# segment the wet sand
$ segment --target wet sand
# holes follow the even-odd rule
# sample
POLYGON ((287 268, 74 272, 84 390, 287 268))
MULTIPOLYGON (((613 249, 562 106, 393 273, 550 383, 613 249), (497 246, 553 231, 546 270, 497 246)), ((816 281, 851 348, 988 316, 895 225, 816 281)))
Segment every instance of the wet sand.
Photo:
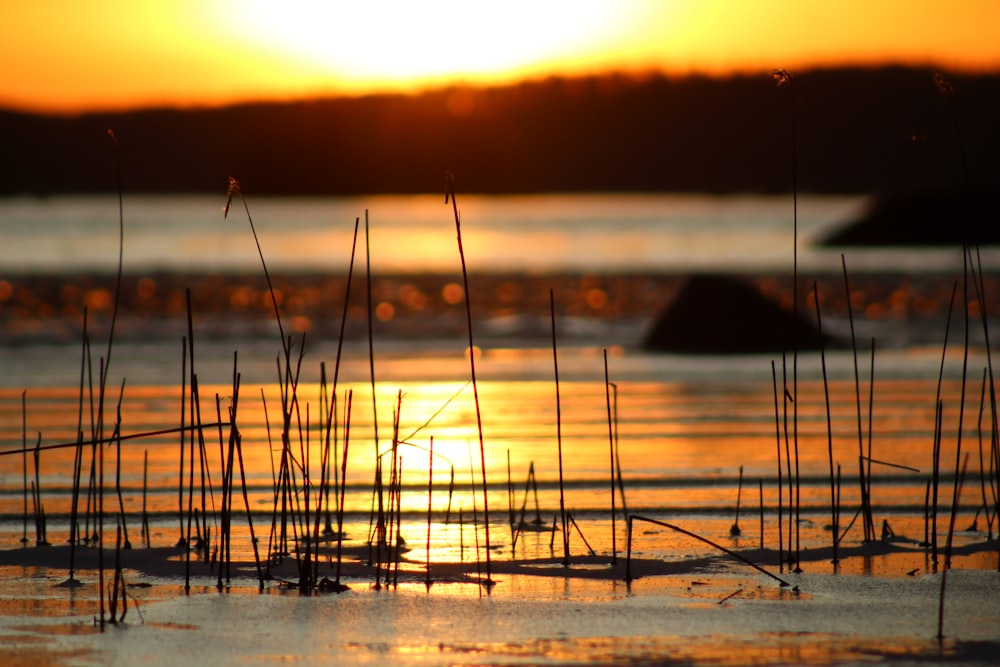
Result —
MULTIPOLYGON (((800 573, 779 570, 774 550, 742 549, 737 554, 765 568, 767 575, 726 553, 673 560, 619 557, 613 566, 607 556, 573 557, 568 568, 560 558, 520 560, 492 559, 492 589, 478 586, 483 570, 475 562, 431 565, 432 585, 427 588, 424 564, 402 560, 396 585, 375 585, 374 569, 366 564, 367 546, 345 545, 342 575, 348 591, 302 596, 295 587, 296 565, 289 559, 275 568, 260 592, 254 562, 233 563, 231 584, 217 590, 217 571, 196 559, 191 560, 189 593, 185 593, 184 549, 172 548, 135 549, 121 552, 129 599, 124 622, 97 627, 97 548, 79 548, 76 555, 78 587, 66 587, 69 546, 30 547, 0 551, 0 568, 5 584, 0 615, 2 664, 243 664, 247 659, 258 663, 452 665, 848 664, 878 660, 894 664, 992 664, 1000 650, 1000 573, 996 572, 996 541, 974 541, 955 548, 953 567, 947 574, 942 641, 937 639, 942 573, 930 564, 896 577, 857 574, 873 556, 907 562, 929 558, 918 544, 884 542, 844 547, 836 572, 827 548, 802 551, 800 573)), ((335 577, 332 545, 321 547, 320 576, 335 577)), ((105 567, 113 567, 114 553, 105 553, 105 567)))

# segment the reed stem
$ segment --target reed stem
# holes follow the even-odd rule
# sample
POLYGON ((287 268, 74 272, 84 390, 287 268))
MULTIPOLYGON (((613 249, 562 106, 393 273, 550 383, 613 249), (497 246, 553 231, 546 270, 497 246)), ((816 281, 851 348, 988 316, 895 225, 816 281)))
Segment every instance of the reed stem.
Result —
POLYGON ((470 363, 470 372, 473 388, 480 452, 483 493, 484 521, 486 552, 486 578, 485 583, 489 592, 494 584, 491 575, 491 569, 488 492, 485 450, 481 411, 475 365, 476 349, 473 340, 473 332, 471 302, 468 275, 462 239, 460 217, 455 195, 454 180, 454 175, 448 171, 447 176, 446 206, 451 201, 454 216, 458 249, 461 263, 468 335, 468 351, 470 363))
POLYGON ((337 558, 335 591, 339 593, 348 588, 341 584, 342 550, 345 537, 343 529, 346 487, 346 475, 350 436, 351 416, 353 397, 353 390, 349 389, 347 393, 344 421, 344 447, 341 459, 341 468, 339 498, 337 517, 337 558))
POLYGON ((852 296, 849 283, 845 255, 841 255, 847 306, 851 337, 854 371, 857 417, 859 454, 859 476, 861 508, 864 530, 864 542, 871 542, 874 538, 874 529, 868 497, 868 483, 863 462, 865 454, 862 415, 862 407, 856 338, 852 304, 852 296))
POLYGON ((777 518, 778 520, 777 531, 779 543, 778 548, 778 553, 779 571, 783 571, 784 560, 782 515, 783 495, 782 469, 781 462, 781 410, 779 404, 779 400, 778 387, 775 362, 772 359, 771 364, 774 398, 774 400, 777 453, 776 457, 777 467, 777 483, 778 495, 777 518))
POLYGON ((831 522, 833 558, 833 564, 838 563, 837 547, 839 531, 836 502, 836 494, 834 470, 833 439, 832 414, 825 350, 825 346, 822 342, 822 323, 817 283, 813 282, 813 291, 817 322, 817 329, 821 340, 820 352, 824 391, 827 431, 828 457, 830 480, 831 522))
MULTIPOLYGON (((731 550, 695 533, 665 522, 633 514, 629 516, 629 540, 628 557, 629 563, 626 568, 628 582, 630 578, 630 566, 632 525, 633 521, 643 521, 664 527, 686 535, 702 542, 750 566, 769 577, 779 582, 782 587, 789 587, 789 583, 747 559, 738 553, 731 550)), ((797 590, 796 586, 793 590, 797 590)))
POLYGON ((23 390, 21 395, 22 429, 22 473, 23 509, 22 513, 23 525, 21 543, 25 545, 29 542, 27 535, 28 519, 28 490, 27 467, 27 454, 28 450, 26 433, 27 431, 27 411, 26 400, 27 390, 23 390))
POLYGON ((556 323, 553 291, 550 287, 549 293, 550 299, 550 310, 555 387, 558 464, 559 482, 560 522, 563 542, 563 567, 569 567, 569 529, 565 506, 564 472, 563 465, 562 434, 561 406, 556 333, 556 323))
POLYGON ((434 449, 434 440, 432 435, 429 440, 428 475, 428 498, 427 521, 426 558, 426 576, 425 585, 428 592, 432 586, 431 575, 431 534, 432 508, 434 449))
POLYGON ((609 476, 610 484, 611 518, 612 565, 616 565, 617 559, 616 526, 615 487, 615 441, 612 414, 612 404, 611 400, 607 348, 603 352, 605 384, 606 401, 608 425, 610 470, 609 476))

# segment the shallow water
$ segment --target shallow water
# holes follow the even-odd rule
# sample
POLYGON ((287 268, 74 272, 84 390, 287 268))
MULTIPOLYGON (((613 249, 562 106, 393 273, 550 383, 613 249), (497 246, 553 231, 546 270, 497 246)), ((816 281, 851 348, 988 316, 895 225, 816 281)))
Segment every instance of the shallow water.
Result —
MULTIPOLYGON (((780 402, 776 415, 771 359, 702 359, 701 371, 687 365, 691 360, 620 351, 609 356, 609 372, 617 397, 604 385, 602 352, 584 348, 562 349, 558 404, 554 379, 535 378, 523 368, 546 363, 540 352, 480 357, 478 386, 493 538, 509 548, 510 530, 504 527, 511 511, 551 523, 563 501, 595 551, 610 552, 611 444, 615 437, 628 511, 689 524, 716 536, 726 535, 740 505, 743 544, 758 542, 762 511, 766 546, 775 546, 779 503, 787 531, 789 494, 796 493, 806 545, 826 544, 832 492, 838 492, 844 526, 861 502, 858 481, 859 421, 851 353, 829 354, 826 385, 814 354, 799 362, 798 404, 780 402), (839 488, 831 489, 831 464, 843 476, 839 488), (828 431, 825 387, 831 394, 828 431), (799 483, 789 489, 790 472, 799 483)), ((421 542, 426 531, 431 437, 434 449, 431 520, 437 522, 433 560, 455 561, 457 513, 482 515, 481 473, 474 396, 469 382, 456 377, 468 368, 460 356, 425 357, 410 367, 404 358, 375 366, 380 377, 373 406, 370 382, 359 379, 364 360, 351 359, 339 390, 337 445, 329 474, 339 480, 343 441, 343 400, 350 391, 352 406, 344 505, 352 536, 364 536, 372 504, 375 452, 379 451, 388 481, 394 416, 397 410, 404 534, 409 542, 421 542), (378 445, 376 449, 373 409, 378 411, 378 445)), ((174 432, 128 439, 134 435, 175 429, 181 417, 180 386, 126 385, 121 403, 122 445, 104 448, 105 506, 118 511, 117 486, 134 539, 144 506, 153 532, 175 542, 190 506, 210 512, 221 502, 220 482, 229 428, 205 428, 205 462, 195 457, 195 479, 191 479, 191 439, 174 432), (209 487, 203 502, 200 491, 203 466, 209 487)), ((932 470, 938 357, 909 350, 885 352, 878 360, 870 427, 867 377, 861 385, 861 452, 867 457, 871 431, 872 499, 878 526, 884 518, 922 541, 925 497, 932 470)), ((26 531, 35 540, 33 484, 38 483, 51 535, 69 532, 75 447, 43 448, 73 442, 79 416, 79 389, 54 386, 27 390, 0 389, 0 444, 9 452, 28 442, 26 453, 0 457, 0 510, 3 544, 13 547, 26 531), (37 470, 33 447, 40 442, 37 470), (22 424, 21 399, 28 408, 22 424)), ((249 505, 258 525, 269 522, 276 507, 272 491, 273 472, 280 464, 280 415, 278 386, 242 379, 237 417, 249 505)), ((988 424, 980 425, 980 391, 967 389, 962 451, 969 455, 957 522, 967 527, 990 492, 988 424), (980 437, 985 436, 981 476, 980 437)), ((304 374, 298 392, 301 402, 292 427, 294 454, 312 477, 312 496, 304 508, 315 515, 324 436, 319 430, 320 392, 313 374, 304 374)), ((956 475, 957 438, 952 435, 942 441, 939 532, 945 531, 956 475)), ((956 433, 962 358, 949 357, 942 392, 945 433, 956 433)), ((202 423, 226 422, 233 387, 210 383, 201 387, 202 423)), ((83 452, 84 479, 99 459, 88 445, 83 452)), ((129 346, 122 346, 120 367, 147 363, 147 358, 128 359, 129 346)), ((528 556, 550 555, 548 534, 528 556)), ((665 554, 676 548, 675 539, 646 549, 665 554)), ((105 410, 117 414, 118 389, 105 410)), ((623 548, 622 525, 617 526, 616 547, 623 548)), ((84 423, 89 430, 89 397, 85 400, 84 423)), ((88 499, 85 482, 80 502, 82 514, 88 499)), ((222 370, 218 360, 205 364, 209 371, 222 370)), ((621 513, 621 490, 616 488, 614 502, 621 513)), ((464 536, 470 550, 476 534, 464 536)), ((846 539, 862 537, 858 527, 846 539)), ((969 364, 985 362, 976 354, 969 364)))
MULTIPOLYGON (((790 196, 720 196, 689 194, 546 194, 511 196, 460 195, 459 200, 465 255, 472 272, 632 272, 695 271, 758 272, 789 271, 791 263, 793 206, 790 196)), ((349 261, 355 218, 363 224, 368 211, 372 267, 379 272, 459 272, 451 207, 438 195, 337 198, 259 198, 249 195, 248 202, 259 238, 272 271, 343 272, 349 261)), ((217 196, 151 196, 127 194, 124 199, 126 272, 242 272, 259 269, 259 259, 241 205, 223 219, 224 193, 217 196)), ((0 222, 5 230, 5 242, 0 249, 0 267, 10 273, 113 273, 117 262, 118 208, 116 196, 53 197, 0 199, 0 222)), ((812 272, 839 271, 841 249, 822 249, 814 245, 825 233, 862 215, 869 201, 864 196, 798 196, 799 268, 812 272)), ((849 253, 851 267, 861 271, 949 271, 962 261, 957 249, 865 250, 854 248, 849 253)), ((984 248, 983 255, 989 266, 997 265, 998 252, 984 248)))
MULTIPOLYGON (((93 635, 95 580, 67 594, 65 567, 3 566, 0 577, 15 584, 1 601, 0 632, 31 659, 81 665, 111 657, 122 664, 182 645, 182 657, 225 664, 248 658, 360 664, 643 664, 669 660, 717 664, 863 661, 869 656, 975 661, 1000 618, 991 571, 1000 567, 996 550, 980 549, 957 556, 956 627, 944 654, 932 637, 938 567, 921 546, 936 523, 925 520, 944 320, 940 290, 921 296, 922 283, 880 278, 857 290, 859 338, 879 337, 872 381, 868 345, 856 363, 850 351, 829 351, 823 364, 815 352, 792 358, 652 355, 635 347, 662 284, 642 276, 624 282, 615 270, 703 269, 788 274, 787 199, 596 196, 463 199, 468 252, 482 270, 513 271, 491 286, 489 314, 476 320, 476 364, 489 504, 489 552, 494 561, 549 559, 552 576, 503 575, 485 604, 475 583, 436 583, 428 596, 422 582, 425 563, 471 567, 487 553, 477 420, 462 318, 425 310, 405 321, 396 299, 419 293, 417 278, 391 279, 384 292, 399 309, 376 338, 373 361, 363 336, 348 340, 340 369, 330 474, 338 481, 345 440, 347 392, 351 392, 350 436, 346 470, 344 546, 362 547, 371 535, 376 453, 388 482, 395 417, 398 413, 401 533, 407 544, 404 583, 392 593, 376 593, 360 578, 349 595, 306 599, 270 587, 262 598, 245 571, 231 585, 234 596, 216 594, 214 577, 196 578, 193 597, 180 596, 178 577, 128 572, 147 620, 93 635), (633 556, 676 566, 677 575, 641 577, 630 586, 607 574, 562 576, 563 537, 553 526, 563 504, 573 520, 567 542, 572 556, 620 557, 627 548, 622 494, 631 513, 669 523, 738 551, 756 550, 776 570, 778 548, 823 553, 832 543, 832 506, 839 506, 843 548, 858 548, 864 537, 860 522, 850 523, 860 505, 859 460, 870 450, 875 537, 887 521, 902 551, 846 558, 835 570, 828 556, 806 557, 800 594, 785 593, 740 564, 720 565, 718 548, 661 525, 637 522, 631 544, 633 556), (609 283, 570 279, 564 294, 603 306, 629 291, 629 307, 611 319, 598 308, 559 314, 558 395, 542 288, 558 280, 542 270, 607 274, 609 283), (518 534, 515 547, 510 519, 541 517, 542 529, 518 534), (611 485, 612 443, 616 443, 624 491, 611 485), (788 516, 792 494, 799 499, 798 522, 788 516), (930 317, 911 317, 922 297, 930 317), (878 604, 857 615, 867 594, 878 604), (516 313, 502 297, 516 292, 516 313)), ((152 546, 168 547, 202 529, 217 537, 229 426, 204 428, 204 453, 174 429, 192 421, 192 404, 181 391, 183 312, 167 299, 163 319, 125 310, 116 341, 104 409, 105 438, 120 416, 121 446, 83 447, 79 532, 95 533, 96 480, 103 459, 104 544, 112 544, 119 514, 137 550, 145 512, 152 546)), ((0 376, 0 454, 0 490, 0 549, 38 555, 37 509, 44 508, 46 539, 62 546, 70 536, 75 448, 77 430, 94 437, 98 400, 89 389, 81 393, 79 312, 28 303, 18 286, 24 275, 0 282, 7 323, 0 376), (10 317, 11 304, 33 312, 10 317)), ((228 422, 235 350, 240 378, 237 412, 249 510, 262 552, 279 550, 271 525, 282 506, 272 491, 282 432, 274 328, 269 308, 236 317, 228 291, 221 307, 195 313, 201 423, 228 422)), ((349 231, 329 232, 329 220, 371 204, 378 232, 402 241, 372 260, 379 269, 454 271, 453 229, 437 198, 378 198, 368 201, 254 201, 275 267, 316 271, 333 261, 341 274, 349 231)), ((955 546, 982 545, 990 529, 980 509, 991 496, 988 412, 981 414, 983 373, 991 361, 976 329, 966 364, 956 332, 945 360, 937 538, 945 544, 956 478, 968 454, 955 525, 955 546)), ((0 202, 2 218, 20 220, 17 238, 0 249, 0 264, 65 291, 77 271, 99 274, 113 270, 116 229, 103 223, 117 214, 103 199, 0 202)), ((255 272, 259 257, 227 236, 230 222, 208 224, 222 202, 187 197, 130 201, 128 260, 150 270, 255 272)), ((289 434, 299 493, 287 500, 297 516, 326 523, 327 505, 319 505, 325 400, 319 364, 333 375, 336 335, 311 329, 289 434)), ((955 267, 954 251, 851 254, 851 267, 936 276, 955 267)), ((857 207, 858 199, 806 199, 801 216, 808 238, 857 207)), ((254 559, 249 524, 237 475, 232 556, 245 563, 254 559)), ((826 273, 840 268, 840 254, 809 249, 803 240, 802 266, 826 273)), ((834 305, 829 325, 847 332, 846 315, 834 305)), ((105 308, 91 322, 97 332, 110 316, 105 308)), ((775 293, 788 296, 787 274, 775 293)))

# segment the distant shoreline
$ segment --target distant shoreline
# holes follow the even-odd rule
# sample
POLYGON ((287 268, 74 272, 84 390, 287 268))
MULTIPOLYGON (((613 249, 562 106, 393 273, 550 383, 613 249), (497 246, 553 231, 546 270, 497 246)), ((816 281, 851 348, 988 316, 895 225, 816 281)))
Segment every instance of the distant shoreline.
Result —
POLYGON ((223 192, 230 175, 239 178, 246 192, 261 195, 328 195, 443 192, 445 171, 455 173, 457 193, 628 192, 786 193, 796 187, 801 192, 828 193, 878 192, 957 182, 963 149, 968 180, 996 183, 1000 132, 995 120, 1000 103, 1000 74, 957 74, 952 77, 962 136, 957 138, 951 113, 928 68, 816 69, 795 73, 797 156, 792 156, 790 100, 766 72, 726 78, 653 76, 639 79, 618 76, 558 78, 488 88, 450 87, 415 95, 395 94, 244 104, 218 108, 160 109, 59 116, 0 111, 0 140, 7 158, 0 162, 0 195, 117 192, 117 158, 121 157, 121 187, 128 192, 223 192), (121 151, 118 157, 107 137, 107 129, 114 129, 121 151), (462 95, 463 105, 456 111, 454 96, 462 95))

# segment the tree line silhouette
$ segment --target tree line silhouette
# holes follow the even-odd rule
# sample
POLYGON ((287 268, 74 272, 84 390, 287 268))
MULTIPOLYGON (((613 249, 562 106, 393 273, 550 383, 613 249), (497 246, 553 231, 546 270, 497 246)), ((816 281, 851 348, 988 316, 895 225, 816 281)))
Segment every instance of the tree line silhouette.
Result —
POLYGON ((622 191, 781 192, 792 189, 793 173, 800 191, 842 193, 907 189, 936 185, 997 183, 1000 169, 1000 74, 952 76, 954 95, 944 94, 934 85, 932 69, 879 68, 815 70, 794 74, 793 86, 777 88, 768 73, 723 78, 607 75, 577 78, 554 78, 492 88, 454 86, 411 95, 391 94, 243 104, 219 108, 169 108, 62 116, 0 111, 0 191, 1 195, 104 192, 116 190, 115 154, 106 130, 112 127, 120 143, 124 188, 130 192, 222 192, 230 175, 237 176, 250 193, 282 195, 332 195, 443 192, 445 171, 456 173, 458 189, 471 193, 622 191))

